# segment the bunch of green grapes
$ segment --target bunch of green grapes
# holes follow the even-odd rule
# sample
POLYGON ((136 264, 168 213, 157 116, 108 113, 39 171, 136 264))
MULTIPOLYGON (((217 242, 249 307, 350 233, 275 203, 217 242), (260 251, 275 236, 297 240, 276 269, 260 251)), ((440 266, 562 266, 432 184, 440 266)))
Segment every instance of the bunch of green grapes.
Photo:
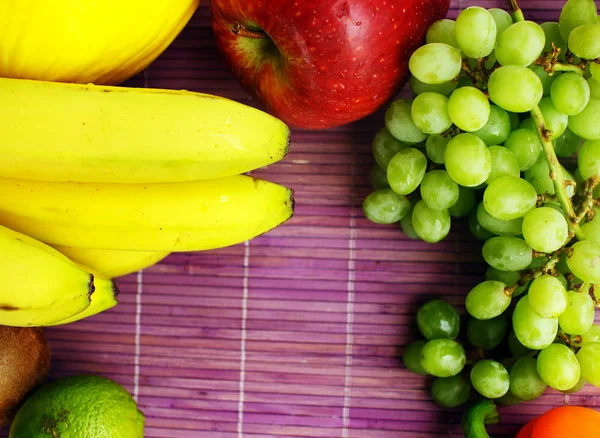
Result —
MULTIPOLYGON (((531 400, 542 394, 546 387, 573 393, 587 382, 600 387, 600 327, 594 325, 597 286, 600 282, 600 221, 599 195, 600 167, 600 25, 594 0, 567 0, 557 22, 537 23, 525 20, 520 9, 512 15, 498 8, 467 7, 454 20, 444 19, 433 24, 426 34, 426 44, 415 51, 409 61, 412 98, 392 101, 385 114, 385 125, 373 139, 373 154, 377 165, 371 172, 373 191, 363 202, 364 215, 375 223, 399 223, 405 235, 435 244, 449 234, 451 218, 467 217, 470 231, 483 242, 482 257, 489 266, 484 279, 466 295, 465 306, 470 318, 467 328, 468 339, 482 351, 495 350, 505 339, 510 359, 484 355, 470 367, 468 380, 459 379, 467 360, 464 349, 455 339, 454 330, 450 333, 420 329, 426 340, 409 345, 405 354, 406 368, 438 377, 435 386, 457 396, 448 406, 462 400, 470 387, 489 399, 531 400), (577 163, 571 172, 558 159, 577 163)), ((447 309, 429 313, 427 323, 448 328, 454 325, 434 319, 451 312, 447 309)), ((441 397, 434 388, 434 399, 441 397)))

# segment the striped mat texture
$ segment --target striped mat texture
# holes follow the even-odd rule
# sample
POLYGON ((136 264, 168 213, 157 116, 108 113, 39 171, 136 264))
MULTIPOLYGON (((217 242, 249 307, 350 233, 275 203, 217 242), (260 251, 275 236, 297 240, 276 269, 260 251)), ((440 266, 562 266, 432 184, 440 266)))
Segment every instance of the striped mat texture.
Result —
MULTIPOLYGON (((173 254, 155 267, 120 279, 120 305, 109 311, 77 323, 45 330, 53 352, 52 378, 81 373, 93 373, 117 380, 133 394, 147 418, 145 437, 176 438, 272 438, 276 437, 377 438, 460 437, 460 410, 442 410, 432 403, 429 391, 431 380, 408 373, 400 363, 404 345, 417 337, 415 315, 418 305, 433 297, 444 297, 464 314, 463 297, 482 277, 485 267, 480 256, 481 244, 471 237, 465 223, 454 221, 450 237, 435 246, 405 238, 397 226, 376 225, 363 218, 361 202, 370 191, 367 173, 374 162, 370 144, 375 132, 384 125, 382 111, 359 122, 327 131, 293 131, 290 155, 281 162, 252 173, 295 189, 296 214, 288 223, 248 243, 209 252, 173 254)), ((182 34, 157 61, 127 85, 193 90, 219 95, 256 106, 228 71, 213 42, 208 5, 205 1, 182 34)), ((567 404, 600 405, 600 391, 589 387, 573 396, 550 390, 540 399, 514 407, 501 407, 502 424, 491 429, 493 437, 512 437, 527 420, 553 406, 567 404)), ((537 21, 557 20, 562 1, 523 0, 520 4, 527 18, 537 21)), ((506 7, 502 1, 453 1, 448 17, 454 18, 460 9, 475 4, 486 7, 506 7)))

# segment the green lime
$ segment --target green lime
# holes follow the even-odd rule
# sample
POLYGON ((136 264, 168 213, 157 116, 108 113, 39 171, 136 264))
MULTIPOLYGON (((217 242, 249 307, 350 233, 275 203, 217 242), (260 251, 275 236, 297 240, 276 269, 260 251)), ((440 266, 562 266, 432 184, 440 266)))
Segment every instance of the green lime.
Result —
POLYGON ((102 377, 90 375, 78 375, 57 380, 44 385, 30 396, 18 411, 11 426, 9 438, 143 438, 145 418, 132 397, 122 386, 111 380, 102 377))

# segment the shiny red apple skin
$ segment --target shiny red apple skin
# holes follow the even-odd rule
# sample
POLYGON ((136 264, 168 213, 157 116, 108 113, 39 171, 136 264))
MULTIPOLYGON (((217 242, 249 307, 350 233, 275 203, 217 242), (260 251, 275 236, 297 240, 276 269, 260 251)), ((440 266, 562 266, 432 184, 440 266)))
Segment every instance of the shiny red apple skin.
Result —
POLYGON ((325 129, 350 123, 373 113, 398 92, 409 76, 408 61, 412 52, 423 43, 427 29, 433 22, 446 16, 450 0, 211 0, 211 21, 217 46, 243 88, 261 102, 266 110, 292 127, 308 129, 325 129), (233 30, 237 28, 243 30, 236 34, 233 30), (265 34, 267 38, 252 38, 265 34))

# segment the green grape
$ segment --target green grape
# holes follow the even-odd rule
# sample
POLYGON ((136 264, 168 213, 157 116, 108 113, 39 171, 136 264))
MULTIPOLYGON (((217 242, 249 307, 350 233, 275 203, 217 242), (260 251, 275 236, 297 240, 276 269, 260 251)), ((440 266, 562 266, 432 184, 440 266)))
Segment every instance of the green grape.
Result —
POLYGON ((590 89, 590 99, 593 99, 600 100, 600 79, 592 78, 591 77, 586 80, 590 89))
POLYGON ((486 210, 489 214, 496 218, 507 221, 523 217, 528 213, 535 208, 537 200, 537 194, 535 189, 530 183, 523 179, 513 176, 504 176, 495 180, 485 189, 483 200, 486 210))
POLYGON ((532 117, 525 117, 521 122, 519 126, 519 129, 526 129, 531 131, 535 133, 536 131, 536 127, 535 125, 532 117))
POLYGON ((600 325, 594 324, 593 323, 589 330, 582 334, 581 337, 581 345, 593 342, 600 342, 600 325))
POLYGON ((592 24, 597 22, 597 9, 593 1, 585 0, 568 0, 563 6, 559 18, 559 29, 563 40, 568 42, 571 31, 582 24, 592 24))
POLYGON ((517 113, 511 112, 507 112, 507 113, 509 116, 511 127, 511 131, 515 130, 518 128, 520 121, 519 115, 517 113))
POLYGON ((413 199, 415 200, 411 200, 411 206, 409 210, 405 216, 400 220, 400 224, 402 231, 406 237, 411 239, 420 240, 420 238, 416 232, 413 225, 412 218, 412 214, 414 210, 414 207, 419 200, 413 199))
POLYGON ((556 277, 560 282, 565 289, 569 288, 568 287, 568 282, 562 273, 557 273, 557 277, 556 277))
POLYGON ((578 157, 578 168, 583 179, 588 179, 593 177, 596 178, 600 178, 600 140, 588 140, 583 143, 580 149, 578 157))
POLYGON ((417 235, 426 242, 431 243, 435 243, 444 239, 449 233, 451 225, 451 221, 450 216, 447 210, 436 210, 432 209, 421 199, 414 207, 412 215, 412 224, 417 235))
POLYGON ((560 315, 558 319, 560 327, 567 333, 571 335, 580 335, 588 331, 591 327, 594 321, 595 312, 593 300, 589 294, 584 293, 580 293, 573 291, 568 291, 568 302, 565 311, 560 315))
POLYGON ((391 188, 383 188, 370 193, 363 202, 363 211, 366 217, 373 222, 380 224, 389 224, 400 221, 407 213, 410 208, 410 203, 405 196, 396 194, 391 188))
POLYGON ((519 162, 521 171, 525 171, 535 164, 541 154, 542 148, 540 141, 536 133, 527 129, 518 129, 511 132, 503 145, 514 154, 519 162))
POLYGON ((402 142, 392 135, 388 129, 386 127, 382 128, 376 133, 372 142, 372 149, 374 158, 377 163, 383 170, 387 169, 389 162, 394 155, 398 152, 409 147, 407 144, 402 142))
POLYGON ((540 350, 552 344, 556 336, 558 329, 558 318, 544 318, 537 314, 529 304, 529 300, 527 294, 519 299, 512 315, 513 328, 518 341, 525 347, 534 350, 540 350))
POLYGON ((577 242, 571 246, 572 250, 572 254, 567 257, 567 263, 569 268, 573 274, 584 281, 595 284, 600 283, 600 243, 587 240, 577 242))
POLYGON ((594 59, 600 57, 600 24, 594 24, 585 24, 573 29, 568 40, 568 46, 570 51, 576 56, 583 59, 594 59))
POLYGON ((574 73, 565 73, 560 75, 552 82, 551 91, 551 99, 556 109, 566 116, 575 115, 583 111, 590 99, 590 89, 587 81, 581 75, 574 73))
POLYGON ((450 128, 452 122, 448 114, 448 98, 442 94, 431 92, 425 92, 417 96, 414 100, 411 107, 411 116, 413 121, 420 131, 427 134, 440 134, 450 128))
POLYGON ((536 163, 524 172, 524 179, 530 183, 535 189, 537 193, 541 195, 544 194, 554 195, 555 191, 554 184, 550 176, 550 172, 547 160, 542 154, 538 159, 536 163))
POLYGON ((378 164, 374 164, 371 168, 369 175, 369 181, 373 189, 376 190, 389 187, 387 180, 387 174, 378 164))
POLYGON ((565 61, 565 55, 567 51, 567 43, 563 39, 560 32, 558 22, 546 22, 539 25, 543 30, 545 34, 545 41, 544 52, 548 53, 552 53, 552 43, 554 43, 556 48, 560 48, 560 51, 558 59, 561 61, 565 61))
POLYGON ((409 147, 400 151, 392 157, 387 168, 387 177, 390 187, 397 193, 401 195, 407 195, 411 193, 418 187, 426 173, 427 163, 427 159, 422 152, 414 148, 409 147))
POLYGON ((512 65, 508 65, 497 68, 490 76, 488 82, 488 92, 492 101, 497 105, 507 111, 520 113, 529 111, 539 103, 543 95, 543 85, 536 73, 526 67, 512 65))
POLYGON ((461 50, 470 58, 482 58, 489 55, 493 50, 496 40, 496 24, 494 18, 486 9, 476 6, 466 8, 459 13, 456 19, 455 30, 455 38, 461 50))
POLYGON ((485 359, 476 362, 472 368, 470 376, 472 385, 476 391, 485 397, 492 399, 501 397, 508 392, 510 385, 510 381, 509 374, 505 367, 499 362, 493 360, 485 359))
MULTIPOLYGON (((566 394, 572 394, 582 390, 586 383, 586 381, 584 378, 580 376, 580 378, 578 382, 571 388, 562 392, 566 394)), ((581 364, 580 367, 581 369, 581 364)))
POLYGON ((446 95, 450 94, 457 86, 457 83, 453 80, 439 84, 428 84, 419 80, 415 76, 410 75, 408 80, 410 88, 414 95, 418 95, 427 92, 434 92, 446 95))
POLYGON ((502 314, 508 307, 511 301, 511 297, 505 294, 505 284, 497 281, 483 281, 470 290, 465 300, 466 311, 472 316, 480 320, 488 320, 496 317, 502 314))
POLYGON ((473 190, 462 186, 458 186, 459 190, 458 198, 454 205, 453 205, 447 209, 451 217, 463 217, 468 215, 474 207, 476 203, 476 192, 473 190))
POLYGON ((508 345, 510 353, 514 357, 522 357, 527 355, 533 351, 522 344, 521 343, 516 336, 514 330, 511 330, 508 336, 508 345))
POLYGON ((587 239, 600 244, 600 207, 593 207, 595 215, 593 219, 587 222, 581 226, 581 228, 585 235, 587 239))
POLYGON ((520 358, 514 363, 509 372, 510 382, 510 391, 516 396, 522 400, 532 400, 538 398, 543 394, 547 387, 546 383, 541 378, 537 370, 537 360, 529 356, 525 356, 520 358))
POLYGON ((567 127, 569 119, 567 115, 560 112, 554 105, 550 97, 543 97, 538 106, 542 113, 545 123, 547 129, 551 131, 550 138, 555 139, 561 136, 565 131, 567 127))
POLYGON ((573 116, 569 116, 569 129, 575 134, 583 139, 592 140, 596 140, 600 139, 600 98, 591 98, 584 110, 573 116))
POLYGON ((508 12, 502 9, 498 8, 491 8, 487 10, 492 16, 496 24, 496 29, 497 41, 500 36, 507 28, 513 24, 512 18, 508 12))
POLYGON ((459 48, 454 35, 455 25, 455 21, 450 19, 440 19, 435 22, 431 25, 427 31, 426 36, 426 43, 444 43, 456 48, 459 48))
POLYGON ((447 145, 451 138, 450 136, 430 135, 426 141, 426 153, 429 158, 433 163, 440 164, 444 164, 444 156, 447 145))
POLYGON ((421 351, 423 347, 427 342, 423 340, 418 340, 411 343, 405 347, 403 358, 403 362, 406 369, 414 373, 421 375, 426 375, 427 373, 423 368, 420 361, 421 357, 421 351))
POLYGON ((600 63, 595 62, 591 62, 588 66, 591 77, 595 79, 595 80, 599 80, 600 78, 600 63))
POLYGON ((428 84, 441 84, 452 80, 458 76, 461 70, 462 62, 462 58, 459 50, 447 44, 441 43, 430 43, 422 46, 414 51, 409 60, 409 69, 412 75, 421 81, 428 84))
POLYGON ((542 380, 550 387, 554 389, 563 391, 571 388, 577 384, 580 378, 580 365, 574 353, 569 347, 558 343, 554 343, 541 350, 537 359, 537 370, 542 380))
POLYGON ((485 144, 489 146, 503 144, 510 133, 511 129, 511 123, 509 115, 505 110, 495 105, 490 105, 490 110, 488 122, 481 128, 471 133, 483 140, 485 144))
POLYGON ((485 182, 492 170, 491 155, 488 148, 482 140, 473 134, 467 133, 462 133, 452 138, 448 143, 446 147, 444 158, 446 169, 451 178, 460 185, 467 187, 475 187, 485 182))
MULTIPOLYGON (((493 280, 501 282, 508 286, 516 284, 521 278, 520 271, 502 271, 488 265, 485 275, 485 280, 493 280)), ((522 294, 528 287, 530 282, 528 280, 526 283, 518 287, 513 291, 512 296, 514 298, 522 294)))
POLYGON ((517 405, 523 402, 523 400, 514 395, 510 390, 503 396, 494 400, 494 401, 497 405, 508 406, 512 406, 517 405))
POLYGON ((490 146, 489 149, 492 161, 492 168, 490 174, 485 182, 488 184, 501 177, 506 176, 520 177, 520 165, 518 160, 512 152, 506 148, 501 146, 490 146))
POLYGON ((568 301, 568 296, 564 286, 557 278, 547 274, 543 274, 533 280, 529 287, 528 296, 529 303, 532 309, 541 316, 545 318, 558 318, 566 309, 568 301))
POLYGON ((468 226, 471 233, 475 237, 480 240, 485 241, 495 236, 494 234, 485 228, 478 222, 477 215, 477 209, 473 209, 468 215, 468 226))
MULTIPOLYGON (((551 92, 551 87, 556 78, 562 75, 558 72, 557 72, 551 76, 545 71, 543 67, 534 64, 527 67, 532 70, 539 78, 542 84, 543 90, 543 97, 550 96, 551 92)), ((528 129, 534 129, 533 125, 528 129)))
POLYGON ((546 253, 551 253, 562 247, 568 236, 568 225, 564 215, 552 208, 548 207, 540 207, 532 210, 524 217, 522 229, 523 239, 536 251, 546 253))
POLYGON ((567 128, 562 136, 552 141, 555 151, 556 155, 562 158, 566 158, 574 156, 578 151, 582 141, 581 138, 576 135, 568 128, 567 128))
POLYGON ((485 242, 482 249, 482 254, 485 262, 497 269, 507 271, 519 271, 525 269, 532 262, 532 248, 522 239, 517 237, 501 236, 495 236, 485 242))
POLYGON ((597 387, 600 387, 600 343, 595 342, 584 344, 577 354, 576 357, 580 365, 581 376, 588 382, 597 387))
POLYGON ((437 299, 428 301, 420 307, 417 313, 417 323, 419 330, 427 340, 442 338, 454 339, 458 336, 460 323, 460 318, 454 307, 447 302, 442 300, 437 299))
POLYGON ((502 342, 508 330, 508 321, 504 316, 500 315, 501 316, 486 320, 481 320, 471 317, 469 319, 467 325, 467 336, 471 345, 488 350, 495 348, 502 342))
POLYGON ((446 408, 455 408, 467 402, 471 393, 471 386, 470 381, 466 380, 460 374, 455 376, 441 378, 437 378, 433 381, 431 391, 434 402, 440 406, 446 408))
POLYGON ((485 126, 489 119, 490 113, 490 105, 488 100, 482 92, 474 87, 462 87, 453 91, 448 101, 448 113, 452 123, 462 130, 470 132, 479 130, 485 126))
POLYGON ((519 21, 509 26, 499 37, 495 49, 496 60, 502 65, 515 65, 524 67, 533 63, 541 54, 544 48, 545 40, 545 35, 543 29, 536 23, 532 21, 519 21))
POLYGON ((426 173, 421 183, 420 189, 421 197, 428 207, 435 210, 446 210, 457 202, 459 194, 459 187, 457 183, 453 181, 445 170, 433 170, 426 173))
POLYGON ((453 340, 445 339, 435 339, 427 342, 421 349, 421 365, 426 372, 436 377, 448 377, 456 375, 462 371, 466 363, 466 355, 462 346, 453 340))
POLYGON ((411 112, 412 100, 403 99, 399 99, 392 102, 387 109, 384 116, 385 122, 385 126, 394 137, 406 143, 418 143, 424 141, 426 138, 426 134, 422 133, 414 123, 412 119, 411 112))
POLYGON ((491 216, 485 209, 483 202, 480 202, 477 208, 477 220, 482 226, 494 234, 500 236, 516 236, 521 235, 522 229, 523 218, 519 218, 508 221, 504 221, 491 216))

